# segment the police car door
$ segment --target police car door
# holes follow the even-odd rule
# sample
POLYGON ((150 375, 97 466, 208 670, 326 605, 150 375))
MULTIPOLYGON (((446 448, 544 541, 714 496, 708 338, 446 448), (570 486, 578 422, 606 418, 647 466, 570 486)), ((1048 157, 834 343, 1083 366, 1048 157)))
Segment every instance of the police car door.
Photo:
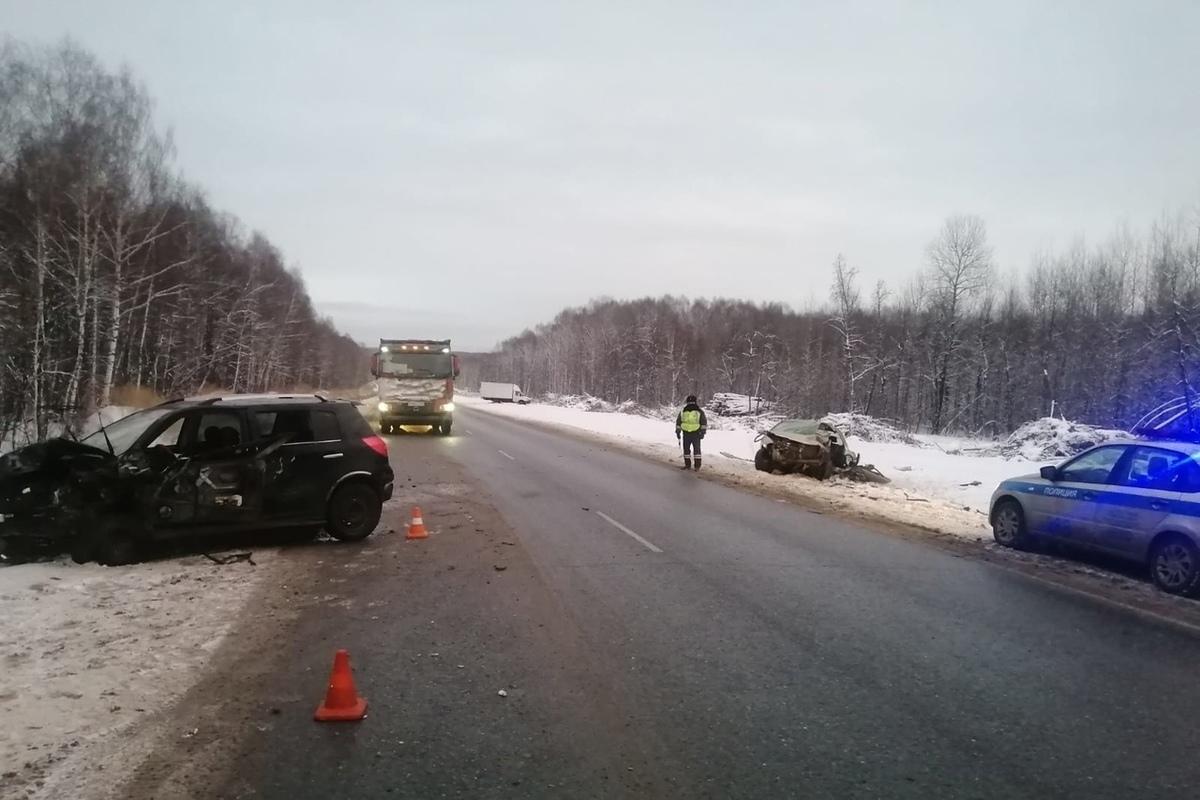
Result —
POLYGON ((1188 459, 1184 454, 1150 446, 1133 446, 1115 470, 1113 484, 1105 491, 1104 501, 1096 505, 1093 512, 1094 521, 1089 531, 1088 543, 1103 549, 1127 555, 1144 554, 1146 544, 1181 497, 1178 483, 1188 459))
POLYGON ((1115 467, 1129 448, 1121 445, 1110 445, 1096 448, 1086 452, 1059 468, 1057 478, 1051 486, 1045 488, 1041 500, 1049 502, 1046 530, 1073 541, 1083 543, 1091 543, 1096 510, 1111 488, 1110 483, 1115 467))

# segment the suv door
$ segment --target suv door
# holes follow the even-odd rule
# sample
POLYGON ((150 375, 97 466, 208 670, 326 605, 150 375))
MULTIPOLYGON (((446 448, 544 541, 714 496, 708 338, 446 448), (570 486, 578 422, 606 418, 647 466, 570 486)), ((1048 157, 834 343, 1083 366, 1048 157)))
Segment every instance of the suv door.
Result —
POLYGON ((1096 504, 1093 511, 1093 522, 1089 532, 1089 543, 1103 549, 1134 557, 1145 551, 1146 544, 1181 497, 1180 485, 1188 459, 1185 454, 1150 446, 1131 447, 1114 472, 1112 486, 1108 487, 1101 502, 1096 504))
MULTIPOLYGON (((246 527, 257 521, 261 508, 263 477, 263 465, 246 446, 248 438, 243 414, 233 409, 206 408, 185 411, 173 449, 176 460, 150 487, 152 507, 147 509, 152 521, 152 527, 164 535, 174 529, 208 525, 246 527)), ((179 422, 174 422, 163 432, 169 436, 179 422)))
POLYGON ((268 440, 284 438, 284 442, 269 460, 263 512, 267 518, 275 520, 316 521, 324 518, 326 501, 329 491, 341 474, 345 457, 340 426, 333 409, 289 406, 254 410, 253 415, 257 436, 268 440))
POLYGON ((1119 445, 1106 445, 1087 451, 1059 468, 1057 478, 1052 485, 1044 488, 1040 499, 1045 516, 1042 531, 1074 543, 1087 544, 1093 543, 1091 530, 1095 522, 1095 510, 1107 491, 1115 468, 1125 454, 1129 446, 1119 445))

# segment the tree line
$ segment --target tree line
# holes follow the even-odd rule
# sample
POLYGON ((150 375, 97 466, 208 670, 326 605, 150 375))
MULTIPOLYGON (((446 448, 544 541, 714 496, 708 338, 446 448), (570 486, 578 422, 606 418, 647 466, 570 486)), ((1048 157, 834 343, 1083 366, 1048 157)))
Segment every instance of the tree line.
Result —
POLYGON ((1031 419, 1049 415, 1126 428, 1165 398, 1195 397, 1200 359, 1200 218, 1181 215, 1136 234, 1123 227, 1097 247, 1078 243, 1062 252, 1039 254, 1023 275, 1002 275, 997 270, 984 221, 976 216, 951 216, 929 242, 922 271, 901 287, 860 285, 857 271, 842 254, 832 260, 829 302, 821 309, 797 312, 783 304, 665 297, 623 301, 603 299, 563 311, 553 320, 505 341, 480 366, 483 378, 518 382, 529 393, 590 394, 615 402, 633 400, 644 405, 677 404, 686 393, 736 392, 764 397, 785 413, 806 416, 849 410, 894 420, 910 429, 1000 435, 1031 419))
POLYGON ((7 40, 0 45, 0 437, 23 421, 32 421, 39 439, 54 421, 67 420, 109 403, 115 387, 132 384, 163 396, 190 394, 212 387, 240 391, 359 385, 366 373, 363 349, 316 314, 299 273, 287 267, 282 254, 261 234, 246 235, 235 217, 211 207, 200 190, 183 179, 173 167, 171 138, 156 128, 147 91, 127 69, 110 70, 72 42, 42 49, 7 40))

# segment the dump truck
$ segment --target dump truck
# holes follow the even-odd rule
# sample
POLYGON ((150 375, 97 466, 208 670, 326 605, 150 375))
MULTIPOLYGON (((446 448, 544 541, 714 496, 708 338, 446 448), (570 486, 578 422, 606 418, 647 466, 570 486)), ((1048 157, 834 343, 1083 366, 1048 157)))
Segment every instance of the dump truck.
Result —
POLYGON ((372 373, 377 381, 379 396, 378 410, 381 428, 384 433, 397 433, 402 426, 427 426, 444 436, 450 435, 453 423, 454 401, 454 383, 460 372, 459 359, 452 351, 450 340, 406 339, 381 339, 378 351, 372 356, 372 373))

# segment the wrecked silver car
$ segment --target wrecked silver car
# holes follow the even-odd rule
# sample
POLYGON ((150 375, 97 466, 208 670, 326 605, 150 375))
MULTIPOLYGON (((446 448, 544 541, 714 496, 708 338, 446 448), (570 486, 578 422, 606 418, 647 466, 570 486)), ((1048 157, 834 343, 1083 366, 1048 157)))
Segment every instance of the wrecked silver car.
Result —
POLYGON ((799 472, 821 480, 829 479, 839 470, 847 470, 858 466, 859 456, 847 447, 845 434, 827 421, 812 419, 788 419, 780 422, 768 431, 763 431, 755 440, 762 442, 754 458, 755 467, 763 472, 794 473, 799 472))

